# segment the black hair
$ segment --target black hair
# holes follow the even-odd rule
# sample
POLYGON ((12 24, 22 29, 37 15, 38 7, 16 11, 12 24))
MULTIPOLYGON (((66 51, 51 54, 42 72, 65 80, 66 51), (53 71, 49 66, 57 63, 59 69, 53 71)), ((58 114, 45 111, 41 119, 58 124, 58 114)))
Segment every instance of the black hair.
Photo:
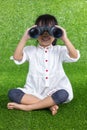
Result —
MULTIPOLYGON (((50 26, 58 25, 58 23, 55 17, 49 14, 42 14, 44 15, 40 15, 37 19, 36 18, 35 25, 42 26, 47 26, 52 25, 50 26)), ((55 39, 52 44, 52 45, 56 45, 57 39, 55 39)))

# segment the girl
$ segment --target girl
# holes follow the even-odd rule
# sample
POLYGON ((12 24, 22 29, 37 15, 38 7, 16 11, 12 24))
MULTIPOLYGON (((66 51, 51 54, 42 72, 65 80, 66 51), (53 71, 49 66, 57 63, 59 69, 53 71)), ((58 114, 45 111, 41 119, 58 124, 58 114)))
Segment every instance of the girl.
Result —
POLYGON ((49 108, 51 111, 52 115, 56 114, 59 108, 59 104, 70 102, 73 98, 73 93, 72 88, 70 82, 65 73, 62 64, 64 62, 75 62, 79 59, 80 55, 78 50, 76 50, 74 46, 72 44, 67 36, 65 29, 59 26, 55 17, 51 15, 47 14, 39 16, 36 20, 35 25, 36 26, 42 27, 46 26, 50 27, 55 26, 61 29, 63 33, 61 37, 59 38, 64 42, 65 46, 56 45, 56 40, 58 40, 47 32, 49 31, 45 31, 40 35, 39 35, 37 39, 39 44, 37 45, 39 46, 27 46, 25 47, 26 42, 31 38, 28 32, 29 32, 30 29, 27 30, 20 41, 14 53, 13 59, 16 64, 22 64, 26 61, 30 62, 29 63, 29 70, 24 88, 19 88, 10 90, 8 93, 9 98, 13 102, 8 103, 7 105, 8 109, 18 109, 28 111, 40 109, 49 108))

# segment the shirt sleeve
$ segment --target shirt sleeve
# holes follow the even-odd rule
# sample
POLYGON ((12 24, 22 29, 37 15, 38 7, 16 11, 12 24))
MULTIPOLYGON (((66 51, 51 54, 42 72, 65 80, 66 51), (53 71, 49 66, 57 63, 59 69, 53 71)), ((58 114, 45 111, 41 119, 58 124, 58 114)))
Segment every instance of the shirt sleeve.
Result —
POLYGON ((62 62, 74 62, 78 61, 80 57, 80 53, 78 49, 77 51, 76 49, 78 56, 77 58, 71 58, 69 55, 69 54, 68 50, 66 46, 62 46, 60 50, 60 57, 62 62))
POLYGON ((23 52, 23 56, 22 60, 18 61, 19 60, 15 60, 13 56, 10 57, 10 60, 13 60, 15 64, 20 65, 27 61, 29 61, 29 53, 30 47, 24 47, 23 52))

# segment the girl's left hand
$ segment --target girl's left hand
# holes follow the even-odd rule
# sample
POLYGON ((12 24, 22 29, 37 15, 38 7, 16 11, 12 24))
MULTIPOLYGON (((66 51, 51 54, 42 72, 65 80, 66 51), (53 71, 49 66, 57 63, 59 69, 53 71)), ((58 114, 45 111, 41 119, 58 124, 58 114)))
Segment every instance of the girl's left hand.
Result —
POLYGON ((63 35, 59 38, 64 41, 67 39, 67 35, 66 31, 63 27, 56 25, 56 27, 60 28, 63 32, 63 35))

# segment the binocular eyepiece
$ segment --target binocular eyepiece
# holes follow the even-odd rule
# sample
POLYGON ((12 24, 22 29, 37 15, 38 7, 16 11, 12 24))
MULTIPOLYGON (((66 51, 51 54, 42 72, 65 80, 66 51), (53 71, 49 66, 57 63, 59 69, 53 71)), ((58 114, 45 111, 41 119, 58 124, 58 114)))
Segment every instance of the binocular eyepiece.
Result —
POLYGON ((38 27, 33 27, 29 30, 28 35, 29 33, 30 37, 35 38, 37 38, 45 32, 48 32, 49 34, 50 35, 57 39, 58 38, 60 38, 62 36, 63 32, 60 28, 54 26, 50 27, 48 26, 44 26, 40 27, 42 26, 36 26, 38 27))

